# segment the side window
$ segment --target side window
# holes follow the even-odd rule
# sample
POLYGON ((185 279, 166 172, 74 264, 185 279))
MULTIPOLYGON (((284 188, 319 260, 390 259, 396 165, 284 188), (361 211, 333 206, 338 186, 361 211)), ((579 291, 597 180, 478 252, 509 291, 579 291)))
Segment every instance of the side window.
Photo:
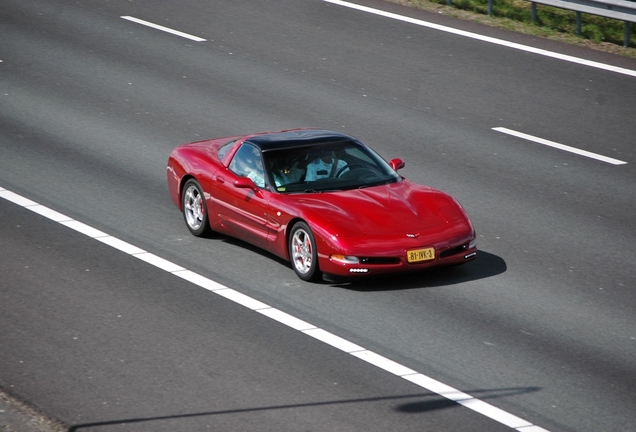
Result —
POLYGON ((229 150, 233 147, 237 140, 232 140, 222 145, 219 149, 217 155, 218 153, 218 158, 225 163, 225 158, 228 153, 229 150))
POLYGON ((237 175, 250 178, 258 187, 265 187, 265 178, 262 160, 259 149, 250 144, 244 143, 234 156, 229 166, 230 170, 237 175))

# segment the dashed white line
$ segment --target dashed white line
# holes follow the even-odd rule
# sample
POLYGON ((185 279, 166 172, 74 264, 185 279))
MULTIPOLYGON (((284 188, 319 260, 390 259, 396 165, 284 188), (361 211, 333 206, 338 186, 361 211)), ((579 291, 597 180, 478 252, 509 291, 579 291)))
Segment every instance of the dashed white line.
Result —
POLYGON ((129 16, 121 16, 123 19, 143 25, 149 27, 166 32, 172 34, 195 41, 200 42, 206 41, 206 39, 195 36, 153 23, 129 16))
POLYGON ((416 25, 450 33, 465 37, 515 49, 557 59, 626 75, 636 77, 636 70, 632 70, 562 54, 528 46, 504 40, 457 29, 425 21, 356 4, 345 1, 337 0, 322 0, 326 2, 380 16, 409 23, 416 25))
POLYGON ((495 127, 493 130, 530 141, 547 146, 583 156, 615 165, 622 165, 627 164, 627 162, 609 157, 583 150, 534 136, 502 127, 495 127))
POLYGON ((460 404, 493 420, 521 432, 549 432, 521 418, 500 409, 394 361, 282 311, 253 298, 135 246, 19 195, 0 186, 0 198, 4 199, 101 242, 147 263, 248 308, 328 345, 403 379, 413 384, 460 404))

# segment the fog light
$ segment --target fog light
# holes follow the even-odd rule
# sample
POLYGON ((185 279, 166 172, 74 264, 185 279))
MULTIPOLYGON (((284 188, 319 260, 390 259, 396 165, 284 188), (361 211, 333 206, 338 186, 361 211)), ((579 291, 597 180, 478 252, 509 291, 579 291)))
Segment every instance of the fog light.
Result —
POLYGON ((336 262, 343 264, 359 264, 359 260, 358 257, 353 256, 337 255, 332 255, 331 254, 330 259, 336 262))

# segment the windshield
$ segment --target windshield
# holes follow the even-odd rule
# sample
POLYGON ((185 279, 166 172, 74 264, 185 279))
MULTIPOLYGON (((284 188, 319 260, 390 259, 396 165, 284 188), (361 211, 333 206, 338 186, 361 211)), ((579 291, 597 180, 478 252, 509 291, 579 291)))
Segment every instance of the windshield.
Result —
POLYGON ((274 150, 263 152, 269 182, 278 193, 301 193, 320 192, 368 187, 400 181, 401 177, 378 155, 367 147, 359 143, 351 141, 340 142, 274 150))

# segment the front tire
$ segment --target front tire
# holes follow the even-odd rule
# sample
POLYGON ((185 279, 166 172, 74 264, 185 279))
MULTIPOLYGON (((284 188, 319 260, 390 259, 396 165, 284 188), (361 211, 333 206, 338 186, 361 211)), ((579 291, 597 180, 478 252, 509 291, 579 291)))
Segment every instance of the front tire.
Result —
POLYGON ((188 228, 192 234, 198 237, 203 237, 208 236, 211 232, 204 193, 198 182, 193 179, 189 179, 184 186, 182 198, 182 206, 184 219, 188 228))
POLYGON ((289 240, 289 254, 292 267, 299 278, 305 281, 315 281, 322 277, 318 264, 316 244, 315 239, 311 230, 307 224, 303 222, 298 222, 293 226, 289 240))

